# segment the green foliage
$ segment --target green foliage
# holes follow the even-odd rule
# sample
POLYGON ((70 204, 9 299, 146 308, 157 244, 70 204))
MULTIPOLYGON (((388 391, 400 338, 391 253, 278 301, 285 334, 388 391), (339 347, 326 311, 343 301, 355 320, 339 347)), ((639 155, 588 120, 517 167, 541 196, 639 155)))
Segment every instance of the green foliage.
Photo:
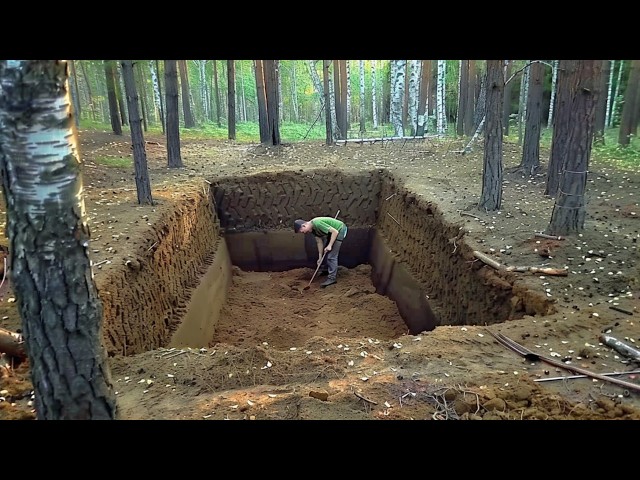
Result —
POLYGON ((622 146, 618 144, 619 129, 610 129, 605 131, 605 140, 604 144, 595 144, 592 151, 594 162, 602 162, 610 164, 623 169, 632 169, 637 171, 640 167, 640 139, 632 135, 630 144, 627 146, 622 146))

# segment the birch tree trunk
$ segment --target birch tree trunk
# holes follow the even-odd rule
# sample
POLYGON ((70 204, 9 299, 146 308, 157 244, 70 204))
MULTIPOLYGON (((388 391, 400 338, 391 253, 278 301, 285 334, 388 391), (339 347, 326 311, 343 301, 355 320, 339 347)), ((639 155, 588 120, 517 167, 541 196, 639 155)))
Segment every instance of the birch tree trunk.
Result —
POLYGON ((0 64, 0 168, 7 207, 7 226, 11 269, 10 273, 21 317, 32 382, 34 388, 36 417, 42 420, 68 420, 117 419, 115 395, 105 350, 102 345, 103 307, 94 281, 89 252, 90 236, 86 218, 78 143, 70 105, 67 62, 56 60, 3 60, 0 64))
POLYGON ((161 91, 160 86, 157 69, 158 61, 150 60, 149 62, 149 66, 151 74, 154 98, 155 100, 156 111, 159 111, 159 117, 162 127, 162 132, 165 133, 165 126, 164 109, 161 95, 161 91))
POLYGON ((206 74, 206 60, 197 60, 198 67, 200 80, 200 93, 201 101, 203 108, 203 114, 205 119, 208 119, 210 115, 209 108, 209 104, 206 74))
POLYGON ((330 65, 330 60, 323 60, 324 101, 325 113, 326 135, 326 145, 333 145, 333 132, 331 110, 330 85, 330 75, 329 71, 330 65))
POLYGON ((613 125, 614 119, 617 113, 619 102, 620 100, 619 95, 623 69, 624 65, 624 60, 620 60, 618 70, 618 75, 617 77, 615 93, 613 98, 613 102, 611 115, 612 127, 613 125))
POLYGON ((552 60, 552 79, 550 97, 550 103, 547 122, 547 128, 551 128, 553 124, 554 116, 554 107, 556 96, 556 89, 558 70, 558 60, 552 60))
POLYGON ((298 100, 297 87, 297 77, 296 68, 297 62, 293 61, 291 64, 291 101, 292 109, 293 121, 298 122, 300 121, 300 117, 298 100))
POLYGON ((365 88, 365 64, 364 60, 359 60, 360 92, 359 116, 360 132, 361 136, 363 136, 366 130, 366 121, 365 88))
POLYGON ((410 131, 410 136, 415 136, 417 131, 417 113, 419 94, 421 67, 421 62, 413 59, 410 63, 411 67, 410 71, 408 95, 408 115, 410 131))
POLYGON ((404 136, 402 119, 403 113, 403 103, 405 79, 406 60, 393 60, 391 66, 391 77, 392 81, 390 118, 394 131, 394 135, 400 137, 404 136))
POLYGON ((505 82, 504 90, 503 109, 503 116, 502 120, 503 124, 503 131, 505 137, 509 135, 510 120, 511 112, 511 95, 512 91, 513 81, 508 81, 511 79, 511 75, 513 60, 505 60, 505 76, 504 74, 505 82))
MULTIPOLYGON (((529 82, 529 66, 527 65, 524 69, 522 73, 521 81, 519 102, 518 117, 518 145, 522 145, 522 141, 524 125, 526 117, 526 108, 528 95, 527 91, 529 82)), ((525 65, 529 63, 529 60, 525 61, 525 65)))
POLYGON ((609 82, 607 92, 606 108, 605 121, 605 125, 608 129, 611 125, 611 112, 612 98, 613 84, 613 80, 615 65, 615 60, 610 60, 609 77, 609 82))
POLYGON ((374 130, 378 128, 378 117, 377 94, 377 83, 376 78, 377 72, 376 68, 377 60, 373 60, 371 63, 372 92, 372 114, 373 128, 374 130))
POLYGON ((442 135, 446 134, 447 124, 445 105, 445 60, 438 60, 437 67, 437 118, 437 134, 442 135))

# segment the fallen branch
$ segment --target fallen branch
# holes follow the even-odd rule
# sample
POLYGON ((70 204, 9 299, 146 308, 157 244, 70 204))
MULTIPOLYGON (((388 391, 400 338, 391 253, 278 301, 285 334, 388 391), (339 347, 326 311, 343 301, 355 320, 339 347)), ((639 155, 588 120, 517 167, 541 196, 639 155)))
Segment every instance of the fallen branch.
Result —
POLYGON ((542 233, 540 233, 536 232, 534 236, 536 237, 549 239, 560 240, 564 240, 565 238, 566 237, 549 235, 542 233))
POLYGON ((0 328, 0 353, 5 353, 11 357, 15 357, 21 360, 25 359, 27 355, 24 347, 24 343, 22 335, 2 328, 0 328))
POLYGON ((353 394, 362 400, 369 403, 370 404, 377 405, 377 402, 370 400, 358 393, 354 391, 353 394))
MULTIPOLYGON (((581 375, 562 376, 556 377, 549 377, 545 378, 535 379, 532 381, 538 382, 542 382, 551 381, 572 379, 583 378, 587 378, 587 375, 581 375)), ((603 373, 600 375, 609 376, 632 375, 636 374, 640 374, 640 370, 633 370, 626 372, 617 372, 603 373)))
POLYGON ((505 266, 488 256, 478 251, 473 251, 474 256, 486 264, 494 268, 494 269, 512 272, 523 272, 540 273, 548 275, 564 276, 568 276, 568 270, 548 267, 518 266, 505 266))
POLYGON ((527 349, 513 340, 500 333, 495 333, 487 329, 488 332, 501 344, 521 355, 530 361, 535 361, 540 360, 551 365, 591 377, 597 379, 613 383, 631 390, 640 391, 640 384, 629 382, 615 378, 610 378, 604 375, 595 373, 572 365, 567 365, 561 361, 557 361, 553 359, 539 355, 527 349))
POLYGON ((599 337, 600 342, 612 348, 617 351, 624 356, 640 362, 640 351, 621 341, 612 336, 606 335, 604 334, 599 337))
POLYGON ((628 315, 633 315, 633 312, 616 306, 610 306, 609 308, 616 311, 627 314, 628 315))

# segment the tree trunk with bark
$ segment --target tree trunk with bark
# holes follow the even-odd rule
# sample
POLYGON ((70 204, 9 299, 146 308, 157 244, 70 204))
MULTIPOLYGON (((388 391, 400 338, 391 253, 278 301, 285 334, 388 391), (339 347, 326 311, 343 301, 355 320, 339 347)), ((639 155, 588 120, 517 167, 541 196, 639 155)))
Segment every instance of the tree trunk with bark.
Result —
POLYGON ((181 157, 180 144, 179 117, 178 83, 177 76, 177 60, 164 60, 165 74, 165 88, 166 102, 165 100, 167 114, 166 121, 166 134, 167 142, 168 168, 181 168, 183 165, 181 157))
POLYGON ((120 115, 118 110, 118 106, 116 94, 116 89, 114 75, 114 60, 103 60, 104 65, 106 85, 110 119, 112 128, 112 132, 116 135, 122 135, 122 126, 120 120, 120 115))
POLYGON ((598 99, 602 62, 598 60, 582 60, 578 62, 577 77, 577 85, 572 103, 566 159, 560 182, 560 186, 549 225, 545 233, 552 235, 563 235, 583 231, 586 213, 585 206, 585 195, 590 156, 593 140, 595 109, 598 99))
POLYGON ((534 175, 540 165, 539 148, 541 133, 542 101, 544 69, 544 65, 540 62, 534 62, 530 67, 529 81, 526 112, 526 121, 523 150, 522 159, 519 167, 526 175, 534 175))
POLYGON ((640 95, 640 60, 632 60, 622 108, 622 112, 619 131, 619 136, 618 143, 622 146, 629 146, 631 142, 631 136, 636 131, 638 120, 638 99, 640 95))
POLYGON ((129 115, 134 161, 135 178, 137 193, 137 199, 139 204, 144 204, 153 205, 154 203, 152 196, 149 177, 144 137, 141 124, 133 62, 125 59, 122 63, 122 70, 129 115))
POLYGON ((116 402, 105 350, 102 344, 102 321, 103 309, 94 280, 89 255, 89 231, 86 220, 77 133, 72 119, 68 85, 68 63, 60 60, 5 60, 0 62, 0 167, 3 190, 7 205, 7 232, 10 248, 11 279, 22 321, 23 331, 35 396, 36 418, 44 420, 89 419, 116 419, 116 402))
POLYGON ((494 211, 501 209, 503 166, 503 130, 502 123, 505 79, 503 69, 504 65, 502 60, 488 60, 485 84, 487 90, 486 94, 485 137, 484 159, 482 192, 478 208, 485 211, 494 211))

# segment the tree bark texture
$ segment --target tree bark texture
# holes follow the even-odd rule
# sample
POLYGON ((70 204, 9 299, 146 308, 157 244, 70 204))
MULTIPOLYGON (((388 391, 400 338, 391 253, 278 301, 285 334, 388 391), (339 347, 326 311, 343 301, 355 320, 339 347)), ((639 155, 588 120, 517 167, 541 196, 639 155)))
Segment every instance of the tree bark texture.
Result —
POLYGON ((333 135, 332 130, 333 130, 331 118, 331 108, 330 93, 329 76, 330 60, 323 60, 323 72, 324 94, 325 121, 326 125, 326 145, 333 145, 333 135))
POLYGON ((135 179, 138 203, 152 205, 154 204, 151 191, 148 169, 144 137, 142 129, 138 103, 138 96, 136 86, 133 63, 130 59, 122 61, 122 69, 129 115, 134 162, 135 179))
POLYGON ((276 66, 277 60, 263 60, 264 67, 265 85, 267 105, 267 110, 269 134, 269 143, 272 145, 280 145, 281 143, 279 128, 279 102, 278 79, 278 72, 276 66))
POLYGON ((488 60, 485 85, 487 89, 485 97, 486 101, 485 130, 485 140, 482 194, 478 205, 479 209, 487 211, 499 210, 501 206, 502 195, 503 159, 503 130, 502 123, 504 92, 503 60, 488 60))
POLYGON ((570 123, 565 166, 562 172, 559 188, 547 233, 553 235, 562 235, 583 230, 586 215, 584 194, 585 194, 591 149, 593 140, 595 110, 599 94, 600 77, 602 65, 601 60, 582 60, 578 62, 576 91, 572 102, 570 123))
POLYGON ((7 203, 7 231, 11 261, 11 277, 21 318, 35 396, 35 408, 37 419, 115 419, 116 403, 105 351, 102 346, 102 305, 94 282, 89 255, 89 232, 86 222, 81 173, 76 134, 69 101, 67 61, 55 60, 0 61, 0 167, 2 172, 3 190, 7 203))
POLYGON ((183 166, 180 148, 179 123, 179 108, 178 93, 177 64, 177 60, 165 60, 164 63, 165 68, 166 124, 167 152, 168 156, 168 168, 179 168, 183 166))
POLYGON ((195 128, 196 125, 191 106, 191 99, 188 72, 187 60, 181 60, 177 62, 180 75, 180 82, 184 119, 184 128, 195 128))
POLYGON ((631 141, 631 136, 635 131, 637 126, 638 112, 637 112, 640 94, 640 60, 632 60, 626 90, 624 96, 619 132, 619 138, 618 143, 622 146, 628 146, 631 141))
POLYGON ((236 140, 236 117, 235 86, 235 60, 227 60, 227 66, 228 106, 228 139, 232 140, 236 140))
POLYGON ((577 77, 577 60, 560 60, 557 67, 558 72, 556 93, 555 100, 555 108, 551 149, 547 172, 546 186, 544 194, 550 196, 556 196, 558 190, 561 174, 566 158, 566 150, 568 142, 571 113, 571 103, 575 92, 577 77))
POLYGON ((533 175, 540 165, 539 148, 541 132, 543 82, 544 72, 544 65, 539 62, 534 62, 530 67, 529 81, 526 112, 526 117, 524 138, 522 160, 520 166, 524 172, 529 175, 533 175))
POLYGON ((118 106, 116 91, 114 72, 114 65, 112 60, 104 60, 104 65, 106 85, 109 109, 109 114, 113 133, 116 135, 122 135, 122 128, 118 106))
POLYGON ((269 130, 268 123, 269 125, 266 102, 266 94, 264 74, 264 65, 262 60, 255 60, 256 92, 257 96, 260 142, 264 145, 270 143, 269 130))

